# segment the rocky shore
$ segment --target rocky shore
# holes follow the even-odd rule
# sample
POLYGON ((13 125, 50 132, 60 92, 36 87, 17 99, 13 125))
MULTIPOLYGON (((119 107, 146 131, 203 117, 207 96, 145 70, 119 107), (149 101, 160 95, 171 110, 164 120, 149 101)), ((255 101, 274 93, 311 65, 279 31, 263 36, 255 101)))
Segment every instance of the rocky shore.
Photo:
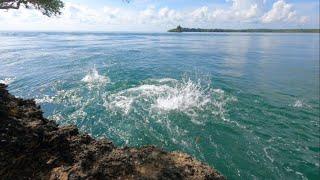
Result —
POLYGON ((68 126, 59 126, 54 122, 43 117, 40 107, 36 105, 33 100, 25 100, 15 97, 8 93, 6 85, 0 83, 0 179, 193 179, 197 180, 202 179, 226 179, 219 172, 187 155, 179 152, 167 152, 153 146, 147 146, 139 148, 123 147, 117 147, 110 141, 106 139, 96 140, 86 134, 79 133, 78 128, 72 125, 68 126))

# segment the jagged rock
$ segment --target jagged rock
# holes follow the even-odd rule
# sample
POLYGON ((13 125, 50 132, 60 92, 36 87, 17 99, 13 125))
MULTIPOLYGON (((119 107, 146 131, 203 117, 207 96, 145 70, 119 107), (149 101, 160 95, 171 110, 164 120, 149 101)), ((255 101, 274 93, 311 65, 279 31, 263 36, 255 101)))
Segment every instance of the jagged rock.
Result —
POLYGON ((89 135, 79 133, 77 127, 71 125, 59 127, 56 123, 43 117, 40 107, 36 105, 33 100, 25 100, 17 98, 7 92, 6 85, 0 83, 0 179, 196 179, 226 179, 217 172, 217 171, 186 154, 178 152, 169 153, 153 146, 148 146, 139 148, 117 147, 110 141, 106 139, 98 140, 93 139, 89 135))

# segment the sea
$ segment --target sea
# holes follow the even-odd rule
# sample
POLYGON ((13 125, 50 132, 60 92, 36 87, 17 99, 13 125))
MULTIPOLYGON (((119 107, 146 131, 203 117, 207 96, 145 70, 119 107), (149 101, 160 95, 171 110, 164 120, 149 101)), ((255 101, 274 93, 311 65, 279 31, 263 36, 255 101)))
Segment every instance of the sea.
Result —
POLYGON ((12 94, 22 98, 32 98, 40 105, 46 118, 53 120, 62 125, 75 124, 83 133, 87 133, 98 139, 107 138, 119 146, 139 147, 149 145, 154 145, 168 151, 179 151, 187 153, 216 169, 229 179, 319 179, 320 142, 319 123, 320 110, 319 93, 319 34, 279 33, 155 33, 97 32, 0 32, 0 83, 5 83, 12 94))

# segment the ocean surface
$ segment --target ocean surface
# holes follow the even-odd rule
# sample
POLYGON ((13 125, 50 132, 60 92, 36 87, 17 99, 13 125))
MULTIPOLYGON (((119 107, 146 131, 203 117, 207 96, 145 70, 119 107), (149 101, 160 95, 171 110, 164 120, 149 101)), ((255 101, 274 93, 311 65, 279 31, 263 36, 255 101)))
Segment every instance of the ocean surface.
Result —
POLYGON ((90 134, 97 138, 107 137, 120 146, 140 146, 153 144, 171 151, 176 150, 188 153, 218 170, 230 179, 319 179, 319 137, 319 107, 319 34, 207 33, 73 33, 42 32, 0 32, 0 82, 8 84, 10 92, 17 96, 25 98, 34 98, 42 108, 45 116, 56 121, 60 124, 76 124, 82 131, 90 134))

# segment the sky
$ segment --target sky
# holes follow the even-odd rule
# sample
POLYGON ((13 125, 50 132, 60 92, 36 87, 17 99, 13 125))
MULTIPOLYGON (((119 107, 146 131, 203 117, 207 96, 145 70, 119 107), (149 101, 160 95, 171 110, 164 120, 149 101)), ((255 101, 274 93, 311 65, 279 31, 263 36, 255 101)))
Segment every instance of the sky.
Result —
POLYGON ((128 3, 123 0, 63 0, 65 6, 60 16, 50 18, 43 15, 39 11, 32 9, 27 9, 23 7, 18 10, 0 10, 0 30, 5 31, 109 31, 114 32, 118 31, 135 32, 163 32, 176 27, 178 24, 183 27, 206 28, 229 28, 233 29, 252 28, 319 28, 319 0, 132 0, 128 3))

